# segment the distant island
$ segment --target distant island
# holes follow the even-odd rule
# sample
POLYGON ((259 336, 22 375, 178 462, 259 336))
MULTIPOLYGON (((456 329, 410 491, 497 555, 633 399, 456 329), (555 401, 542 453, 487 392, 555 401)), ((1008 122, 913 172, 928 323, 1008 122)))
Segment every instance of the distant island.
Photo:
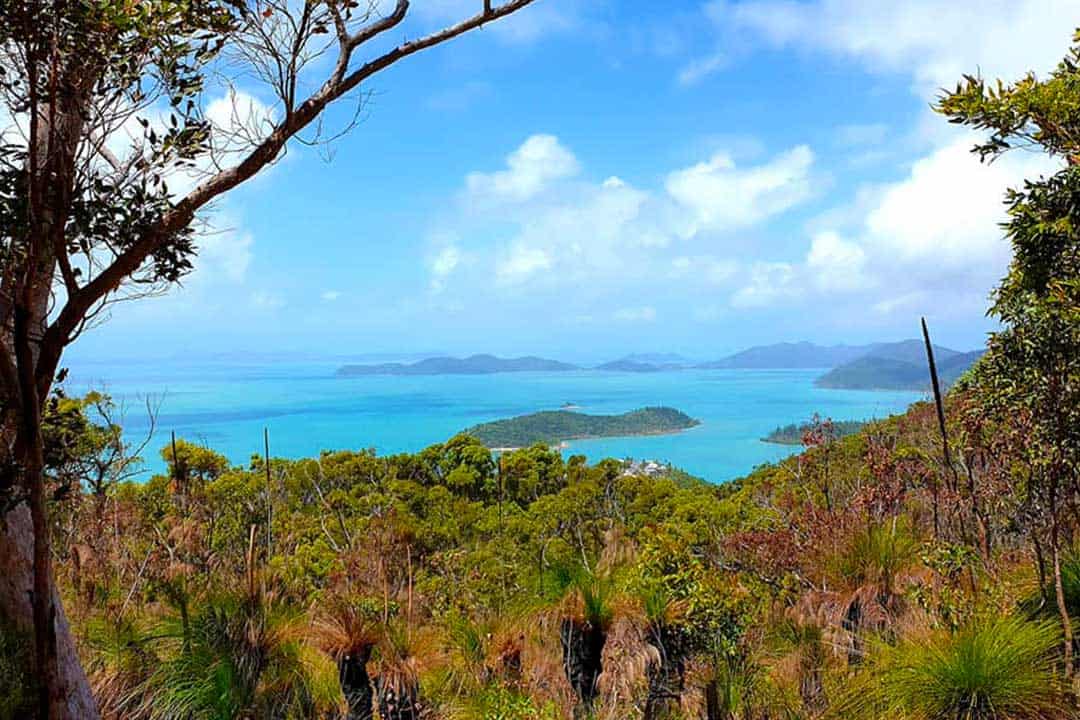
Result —
MULTIPOLYGON (((833 389, 876 390, 928 391, 931 385, 924 345, 920 340, 909 340, 903 342, 876 346, 873 350, 865 355, 832 369, 814 383, 819 387, 833 389)), ((939 378, 943 387, 950 386, 981 357, 983 351, 962 352, 934 345, 934 351, 939 378)))
MULTIPOLYGON (((411 363, 396 362, 343 365, 335 372, 338 377, 391 376, 478 375, 515 372, 560 372, 588 370, 642 374, 690 370, 739 369, 830 369, 814 382, 817 387, 832 389, 925 391, 930 385, 923 341, 913 339, 891 343, 821 346, 808 342, 784 343, 753 347, 715 361, 693 364, 681 356, 671 353, 638 353, 600 364, 591 368, 536 356, 502 358, 489 354, 477 354, 462 358, 444 356, 427 358, 411 363)), ((983 351, 962 352, 940 346, 934 346, 939 374, 944 387, 951 385, 980 357, 983 351)))
POLYGON ((876 346, 872 345, 844 345, 822 346, 803 341, 794 343, 786 342, 752 347, 721 359, 696 365, 700 369, 802 369, 831 368, 855 359, 868 353, 876 346))
POLYGON ((638 363, 662 366, 687 366, 692 364, 687 358, 676 353, 658 352, 648 352, 646 353, 632 353, 620 359, 623 360, 638 363))
POLYGON ((617 415, 591 415, 563 410, 540 412, 476 425, 463 432, 479 439, 488 448, 520 448, 536 444, 555 445, 566 441, 593 438, 652 435, 672 433, 700 425, 699 421, 674 408, 666 407, 647 407, 617 415))
POLYGON ((611 372, 634 372, 638 373, 659 372, 672 369, 682 369, 682 366, 663 366, 651 363, 635 361, 627 359, 621 359, 614 361, 604 363, 595 367, 596 370, 611 372))
POLYGON ((489 374, 511 372, 561 372, 581 369, 577 366, 553 360, 531 356, 504 359, 488 354, 477 354, 465 358, 443 357, 428 358, 414 363, 406 364, 397 362, 368 365, 345 365, 337 370, 337 376, 344 377, 375 375, 410 375, 489 374))
MULTIPOLYGON (((802 445, 804 433, 812 428, 812 423, 806 422, 799 424, 794 423, 776 428, 762 439, 763 442, 786 445, 802 445)), ((868 421, 856 420, 849 421, 833 421, 832 426, 837 438, 855 434, 868 424, 868 421)))

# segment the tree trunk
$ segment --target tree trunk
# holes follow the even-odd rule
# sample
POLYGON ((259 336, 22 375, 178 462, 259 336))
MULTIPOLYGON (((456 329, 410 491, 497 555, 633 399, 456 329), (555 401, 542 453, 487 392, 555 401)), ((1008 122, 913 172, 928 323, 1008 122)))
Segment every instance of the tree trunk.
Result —
POLYGON ((378 677, 375 684, 377 692, 379 711, 379 717, 383 720, 418 720, 421 716, 417 687, 410 683, 397 684, 384 681, 382 677, 378 677))
POLYGON ((685 686, 685 643, 683 634, 664 625, 652 627, 652 643, 659 653, 660 661, 656 667, 648 673, 648 692, 643 716, 643 720, 660 720, 676 716, 685 686))
POLYGON ((564 669, 567 679, 587 712, 591 708, 597 693, 597 681, 602 670, 602 657, 606 636, 604 632, 590 623, 580 623, 568 618, 564 618, 561 625, 560 637, 563 651, 564 669))
POLYGON ((1064 672, 1067 679, 1071 679, 1073 675, 1073 633, 1064 591, 1061 569, 1059 525, 1056 509, 1056 503, 1052 502, 1051 512, 1052 516, 1051 541, 1052 563, 1056 598, 1056 602, 1063 628, 1064 638, 1064 672))
POLYGON ((371 654, 371 648, 366 648, 358 652, 349 654, 338 660, 339 681, 348 705, 348 720, 372 720, 374 714, 373 707, 373 700, 374 694, 366 664, 371 654))
MULTIPOLYGON (((34 544, 33 523, 29 509, 24 503, 5 516, 0 526, 0 613, 10 625, 31 634, 34 628, 32 597, 34 582, 33 561, 32 557, 34 544)), ((87 678, 82 668, 62 606, 54 588, 53 592, 57 661, 57 686, 51 704, 51 720, 95 720, 99 717, 87 678)))

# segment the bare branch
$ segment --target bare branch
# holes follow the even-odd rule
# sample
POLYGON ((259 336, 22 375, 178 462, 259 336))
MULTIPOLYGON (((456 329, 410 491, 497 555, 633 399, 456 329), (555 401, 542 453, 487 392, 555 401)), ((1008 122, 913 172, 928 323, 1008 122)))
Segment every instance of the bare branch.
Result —
MULTIPOLYGON (((357 87, 365 80, 408 56, 448 41, 462 34, 515 12, 531 4, 535 0, 511 0, 495 8, 487 1, 480 13, 422 38, 405 42, 348 72, 351 55, 362 44, 396 26, 404 19, 409 7, 409 0, 398 0, 393 12, 365 26, 349 37, 332 73, 319 89, 285 116, 259 144, 235 166, 221 170, 195 188, 175 205, 140 239, 115 257, 111 264, 81 288, 69 295, 65 304, 47 330, 42 345, 42 358, 38 380, 44 387, 54 371, 64 346, 68 343, 90 309, 104 297, 116 291, 126 279, 133 275, 155 249, 167 242, 194 219, 196 213, 216 198, 239 185, 276 160, 290 139, 314 122, 328 105, 357 87)), ((274 44, 255 23, 269 46, 274 44)))

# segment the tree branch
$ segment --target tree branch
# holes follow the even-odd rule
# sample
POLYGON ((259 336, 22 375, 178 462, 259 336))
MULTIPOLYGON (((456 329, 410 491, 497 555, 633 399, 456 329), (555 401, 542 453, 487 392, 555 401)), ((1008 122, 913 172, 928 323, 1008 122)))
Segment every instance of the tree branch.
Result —
POLYGON ((62 351, 84 316, 96 302, 120 287, 121 283, 138 269, 155 249, 167 242, 175 233, 188 225, 199 210, 216 198, 247 180, 275 160, 290 138, 313 122, 329 104, 355 88, 364 80, 409 56, 452 39, 464 33, 513 13, 530 4, 535 0, 511 0, 495 8, 486 3, 480 12, 458 23, 416 40, 405 42, 348 73, 347 69, 351 54, 359 45, 396 26, 404 19, 409 7, 409 0, 398 0, 392 13, 362 28, 348 39, 346 52, 342 53, 334 70, 323 86, 284 118, 238 165, 220 171, 199 185, 170 209, 142 238, 116 257, 112 263, 78 291, 70 296, 43 338, 39 383, 47 382, 54 372, 62 351))

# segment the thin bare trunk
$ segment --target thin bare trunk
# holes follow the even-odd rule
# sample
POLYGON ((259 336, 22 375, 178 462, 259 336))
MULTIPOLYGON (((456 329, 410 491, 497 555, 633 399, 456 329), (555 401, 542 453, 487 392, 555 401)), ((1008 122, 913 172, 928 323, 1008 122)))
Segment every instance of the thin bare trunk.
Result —
POLYGON ((1064 637, 1064 673, 1067 679, 1073 677, 1073 632, 1065 596, 1061 570, 1060 533, 1056 499, 1051 497, 1051 514, 1052 518, 1051 539, 1052 564, 1057 607, 1062 625, 1064 637))

